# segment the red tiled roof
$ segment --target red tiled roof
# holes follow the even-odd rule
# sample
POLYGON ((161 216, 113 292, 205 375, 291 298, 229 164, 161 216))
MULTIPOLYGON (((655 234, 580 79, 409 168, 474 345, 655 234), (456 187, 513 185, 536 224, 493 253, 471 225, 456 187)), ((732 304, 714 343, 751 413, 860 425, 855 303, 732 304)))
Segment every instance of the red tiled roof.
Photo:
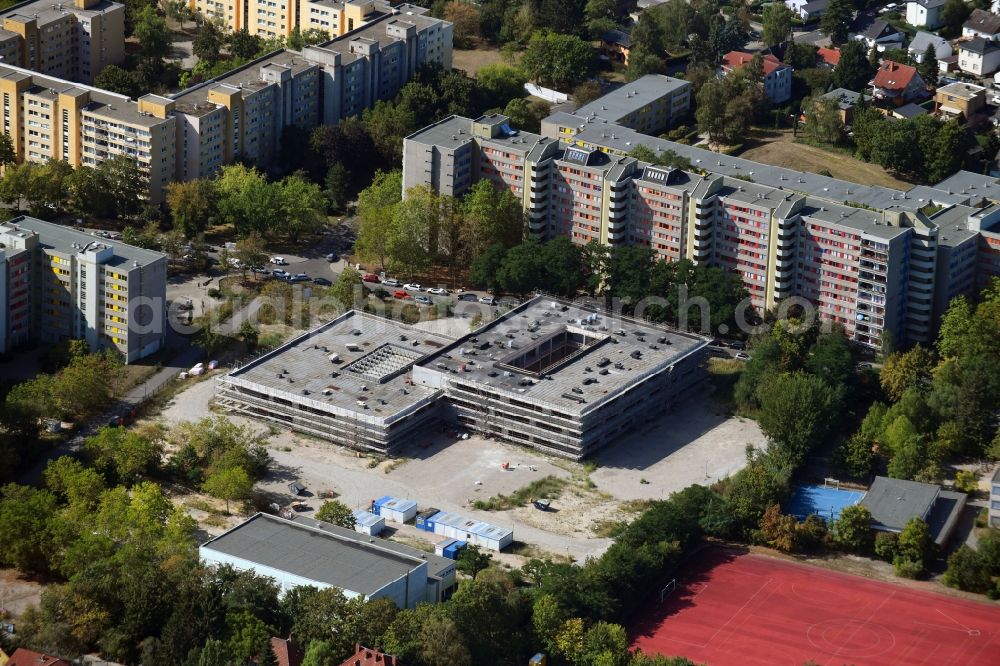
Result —
POLYGON ((57 657, 40 653, 23 648, 17 648, 7 662, 6 666, 72 666, 71 662, 57 657))
POLYGON ((904 90, 908 87, 916 73, 916 69, 911 66, 901 64, 890 60, 885 60, 880 66, 873 81, 874 86, 888 90, 904 90))
POLYGON ((839 64, 841 53, 839 49, 835 48, 818 48, 817 55, 821 60, 827 64, 835 67, 839 64))
POLYGON ((272 651, 274 653, 277 666, 300 666, 304 658, 304 655, 297 645, 292 641, 291 637, 288 639, 273 637, 270 640, 272 651))
MULTIPOLYGON (((753 55, 749 53, 737 51, 731 51, 723 56, 722 63, 723 69, 728 72, 733 71, 742 67, 751 62, 753 55)), ((773 54, 768 54, 763 57, 762 65, 765 76, 770 74, 778 69, 789 66, 780 61, 773 54)))
POLYGON ((340 666, 400 666, 396 657, 391 655, 387 655, 376 650, 365 648, 356 643, 356 650, 355 654, 344 661, 340 666))

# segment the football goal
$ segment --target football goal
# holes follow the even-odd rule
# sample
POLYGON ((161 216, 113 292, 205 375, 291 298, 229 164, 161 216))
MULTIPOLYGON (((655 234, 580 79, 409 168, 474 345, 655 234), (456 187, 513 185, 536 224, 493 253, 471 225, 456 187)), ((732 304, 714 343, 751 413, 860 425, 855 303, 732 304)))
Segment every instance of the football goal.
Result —
POLYGON ((668 597, 675 591, 676 587, 676 579, 671 579, 660 591, 659 602, 662 604, 664 600, 668 597))

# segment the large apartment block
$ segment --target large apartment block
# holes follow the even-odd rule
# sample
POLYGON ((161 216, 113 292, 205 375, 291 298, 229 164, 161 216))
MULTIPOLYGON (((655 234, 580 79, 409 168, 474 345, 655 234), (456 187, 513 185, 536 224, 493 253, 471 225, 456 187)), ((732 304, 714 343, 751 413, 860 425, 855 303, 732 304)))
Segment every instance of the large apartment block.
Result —
POLYGON ((69 228, 28 217, 18 217, 0 225, 0 351, 7 352, 31 343, 54 344, 70 339, 86 339, 94 351, 109 348, 117 349, 128 363, 159 350, 166 338, 166 255, 112 241, 100 240, 69 228))
MULTIPOLYGON (((235 0, 189 0, 189 7, 208 18, 216 21, 229 30, 234 31, 246 30, 250 33, 267 38, 287 38, 297 29, 303 32, 310 30, 320 30, 334 37, 338 37, 393 13, 393 9, 388 2, 369 0, 347 0, 343 2, 332 0, 235 0)), ((401 11, 409 11, 409 6, 402 6, 401 11)), ((427 11, 420 8, 414 8, 420 11, 427 11)))
POLYGON ((434 63, 451 68, 452 24, 415 13, 403 14, 393 11, 345 36, 298 52, 282 49, 167 98, 151 94, 136 99, 0 62, 0 99, 3 105, 3 131, 12 137, 19 162, 61 159, 75 166, 95 166, 120 154, 135 160, 148 179, 150 201, 162 202, 169 182, 211 176, 224 165, 242 159, 266 166, 277 154, 283 129, 290 126, 309 128, 321 123, 331 124, 363 111, 382 99, 391 99, 423 64, 434 63))
POLYGON ((1000 181, 962 171, 934 187, 919 186, 905 192, 859 185, 818 175, 764 165, 652 137, 598 115, 591 109, 602 108, 601 98, 572 114, 559 112, 542 122, 542 136, 516 130, 500 115, 471 119, 451 116, 404 139, 404 189, 427 184, 439 192, 460 197, 474 183, 485 178, 513 192, 524 204, 530 233, 541 239, 565 235, 581 245, 594 240, 609 246, 625 244, 649 246, 662 261, 688 260, 719 267, 740 275, 756 310, 774 310, 792 296, 812 302, 822 319, 839 324, 856 342, 877 349, 887 336, 896 341, 927 342, 933 339, 937 322, 952 297, 971 293, 990 276, 1000 274, 1000 204, 1000 181), (672 150, 691 161, 691 169, 657 167, 627 156, 639 144, 658 152, 672 150))
POLYGON ((124 59, 125 51, 124 21, 125 13, 124 5, 106 0, 70 0, 64 3, 51 0, 27 0, 0 11, 0 62, 26 68, 39 73, 76 81, 89 82, 107 65, 120 63, 124 59))

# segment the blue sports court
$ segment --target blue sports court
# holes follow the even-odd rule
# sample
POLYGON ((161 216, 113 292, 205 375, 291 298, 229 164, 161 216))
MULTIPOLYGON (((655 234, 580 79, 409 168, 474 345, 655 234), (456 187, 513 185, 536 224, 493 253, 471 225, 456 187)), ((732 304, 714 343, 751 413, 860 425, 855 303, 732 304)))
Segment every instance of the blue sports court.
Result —
POLYGON ((842 489, 833 486, 815 485, 804 485, 797 488, 787 506, 785 513, 792 515, 802 520, 810 515, 815 514, 825 519, 828 523, 838 518, 843 508, 859 503, 864 496, 865 492, 842 489))

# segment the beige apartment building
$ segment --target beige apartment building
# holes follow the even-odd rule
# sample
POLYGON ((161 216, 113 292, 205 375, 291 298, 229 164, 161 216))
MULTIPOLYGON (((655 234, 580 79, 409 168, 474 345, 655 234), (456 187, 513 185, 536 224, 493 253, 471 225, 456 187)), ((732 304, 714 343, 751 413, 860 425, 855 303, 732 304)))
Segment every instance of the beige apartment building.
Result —
POLYGON ((423 15, 418 8, 403 14, 396 10, 347 35, 297 52, 283 48, 223 75, 167 97, 150 94, 136 99, 0 62, 0 102, 3 106, 3 132, 12 137, 18 161, 40 162, 59 158, 74 166, 94 166, 121 154, 135 161, 147 178, 150 202, 161 202, 171 181, 210 177, 226 164, 243 158, 263 167, 273 160, 279 148, 282 131, 289 126, 309 128, 320 123, 331 124, 359 113, 381 99, 391 99, 423 64, 433 62, 451 68, 452 24, 423 15))
POLYGON ((62 226, 27 217, 19 217, 0 224, 0 351, 7 352, 33 342, 55 344, 70 339, 86 339, 93 351, 109 348, 117 349, 127 362, 133 362, 159 350, 165 340, 166 276, 167 263, 165 255, 114 241, 98 240, 87 234, 62 226))
POLYGON ((64 3, 51 0, 29 0, 14 5, 0 12, 0 63, 23 67, 39 73, 75 81, 90 82, 107 65, 120 63, 124 58, 124 26, 125 10, 123 5, 109 0, 70 0, 64 3))
POLYGON ((332 37, 339 37, 393 12, 389 3, 372 0, 348 0, 341 2, 325 0, 189 0, 189 7, 206 17, 217 21, 229 31, 246 30, 250 33, 267 38, 288 38, 296 28, 303 32, 313 29, 324 31, 332 37))

